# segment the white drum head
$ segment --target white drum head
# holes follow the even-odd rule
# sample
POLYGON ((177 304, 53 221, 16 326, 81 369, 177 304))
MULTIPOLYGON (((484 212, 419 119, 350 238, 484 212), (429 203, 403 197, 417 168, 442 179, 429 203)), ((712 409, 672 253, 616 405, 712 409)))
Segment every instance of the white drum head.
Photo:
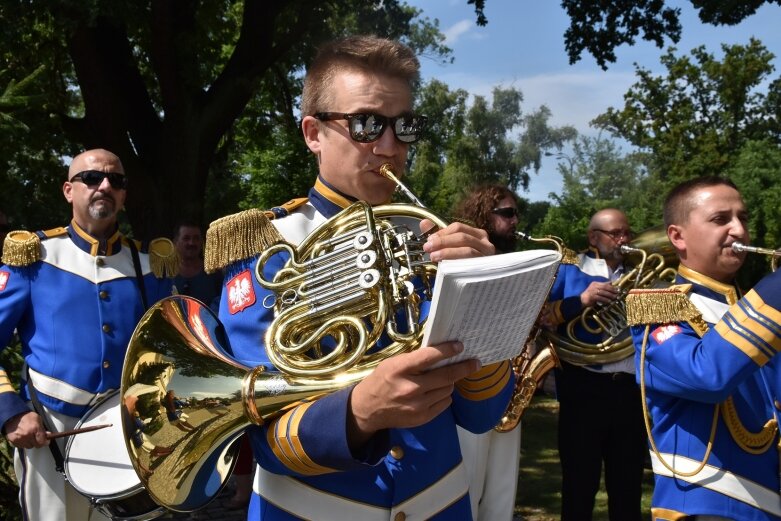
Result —
POLYGON ((78 423, 77 428, 103 424, 112 424, 111 427, 75 435, 70 437, 66 450, 65 467, 66 474, 71 484, 84 495, 95 498, 123 497, 128 492, 141 488, 141 483, 132 465, 123 437, 121 411, 118 392, 111 395, 88 412, 78 423))

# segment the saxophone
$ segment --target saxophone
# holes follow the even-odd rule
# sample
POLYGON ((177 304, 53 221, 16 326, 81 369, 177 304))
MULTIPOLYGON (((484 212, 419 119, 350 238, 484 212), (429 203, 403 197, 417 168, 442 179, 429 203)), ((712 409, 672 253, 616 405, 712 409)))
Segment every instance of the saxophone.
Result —
MULTIPOLYGON (((542 309, 540 315, 534 325, 519 355, 512 359, 512 366, 516 379, 513 395, 504 414, 494 430, 501 433, 509 432, 517 427, 523 414, 530 403, 537 389, 549 371, 561 365, 553 345, 549 339, 540 339, 541 327, 540 317, 545 316, 547 303, 542 309)), ((553 244, 564 260, 575 254, 567 249, 560 238, 553 236, 548 236, 536 238, 519 231, 515 233, 517 238, 534 242, 543 242, 553 244)))

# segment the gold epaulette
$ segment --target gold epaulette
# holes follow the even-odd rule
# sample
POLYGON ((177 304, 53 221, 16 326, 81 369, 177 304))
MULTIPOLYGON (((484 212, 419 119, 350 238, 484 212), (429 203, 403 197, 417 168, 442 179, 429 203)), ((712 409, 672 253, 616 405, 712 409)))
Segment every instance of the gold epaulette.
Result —
POLYGON ((2 262, 8 266, 21 267, 28 266, 38 261, 42 258, 41 245, 41 241, 37 234, 28 231, 20 230, 9 232, 5 238, 3 245, 3 249, 2 262))
POLYGON ((177 276, 179 269, 179 259, 173 243, 169 238, 157 238, 150 241, 148 251, 151 270, 157 278, 171 278, 177 276))
POLYGON ((564 247, 562 249, 562 255, 561 264, 577 264, 579 263, 577 254, 574 250, 564 247))
POLYGON ((626 298, 627 325, 650 324, 662 324, 678 322, 691 322, 701 320, 701 313, 687 296, 692 284, 681 284, 662 289, 631 289, 626 298))
POLYGON ((221 218, 212 222, 206 233, 205 258, 204 263, 206 272, 210 273, 223 268, 234 262, 257 255, 270 246, 284 240, 264 212, 258 209, 251 209, 242 212, 221 218))
MULTIPOLYGON (((277 207, 283 209, 286 213, 290 213, 294 210, 303 205, 308 201, 308 197, 302 198, 296 198, 292 199, 287 202, 282 204, 277 207)), ((267 210, 263 212, 266 217, 271 220, 277 218, 277 216, 273 210, 267 210)))

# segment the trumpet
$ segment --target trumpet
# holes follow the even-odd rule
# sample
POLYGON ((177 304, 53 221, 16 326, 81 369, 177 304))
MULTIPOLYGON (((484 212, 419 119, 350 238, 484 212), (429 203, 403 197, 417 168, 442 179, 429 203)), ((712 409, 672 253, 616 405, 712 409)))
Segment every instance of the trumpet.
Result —
POLYGON ((731 244, 732 250, 739 253, 742 252, 756 253, 769 256, 771 257, 771 270, 774 272, 777 268, 778 259, 781 258, 781 249, 775 250, 772 249, 746 245, 738 241, 731 244))

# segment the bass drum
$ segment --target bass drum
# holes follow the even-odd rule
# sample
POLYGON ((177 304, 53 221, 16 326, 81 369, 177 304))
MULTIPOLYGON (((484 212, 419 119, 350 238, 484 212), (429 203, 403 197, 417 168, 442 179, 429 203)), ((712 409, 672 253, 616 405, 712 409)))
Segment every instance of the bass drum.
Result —
POLYGON ((119 391, 115 391, 95 406, 79 421, 76 428, 81 428, 110 423, 110 427, 71 436, 66 447, 65 472, 70 483, 77 491, 91 500, 95 508, 113 520, 132 521, 148 521, 164 514, 168 511, 154 502, 143 487, 132 465, 123 436, 119 391))

